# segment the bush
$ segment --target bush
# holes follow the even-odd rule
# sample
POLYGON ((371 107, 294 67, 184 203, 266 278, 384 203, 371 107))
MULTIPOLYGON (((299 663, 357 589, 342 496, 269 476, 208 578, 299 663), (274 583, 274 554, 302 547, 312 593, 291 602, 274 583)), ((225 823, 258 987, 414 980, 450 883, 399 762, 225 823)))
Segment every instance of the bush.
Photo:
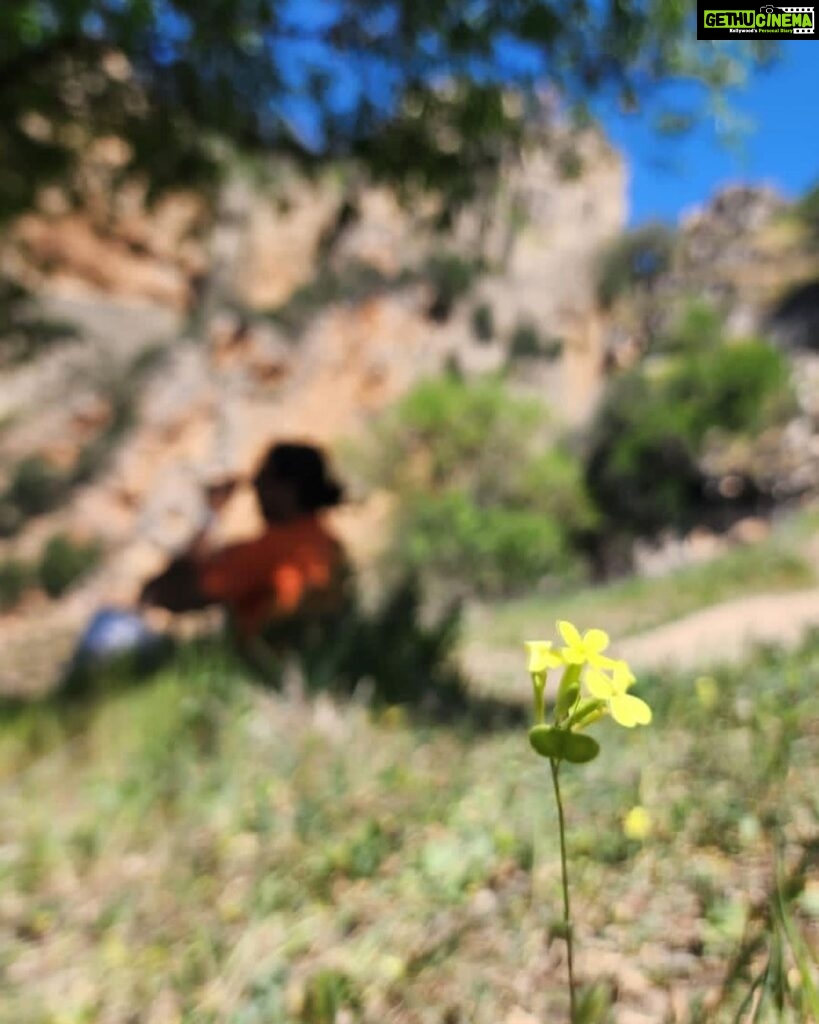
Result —
POLYGON ((529 322, 519 322, 515 327, 511 335, 509 353, 510 359, 538 357, 541 353, 541 340, 539 332, 536 326, 529 322))
POLYGON ((31 574, 27 566, 23 563, 14 559, 8 559, 0 564, 0 611, 10 610, 18 604, 23 594, 31 581, 31 574))
POLYGON ((561 356, 564 344, 561 338, 552 336, 544 339, 535 325, 530 322, 522 321, 517 324, 510 337, 509 357, 512 361, 523 358, 540 358, 552 362, 561 356))
POLYGON ((429 319, 441 322, 446 321, 449 317, 455 304, 468 293, 484 269, 482 261, 465 258, 455 253, 441 253, 432 256, 426 263, 425 275, 432 285, 435 294, 428 310, 429 319))
POLYGON ((37 569, 37 575, 40 585, 51 598, 59 597, 95 568, 100 559, 101 553, 99 545, 95 543, 84 544, 75 542, 69 537, 63 534, 57 534, 51 538, 45 547, 37 569))
POLYGON ((677 359, 657 375, 641 369, 614 381, 592 428, 586 479, 592 496, 614 526, 639 534, 650 535, 665 527, 688 528, 702 518, 704 478, 698 464, 707 432, 718 429, 728 434, 754 434, 768 426, 783 421, 790 411, 792 401, 787 360, 776 350, 762 341, 746 341, 677 359))
POLYGON ((711 303, 696 299, 687 304, 669 328, 651 345, 654 350, 670 354, 686 355, 717 348, 723 343, 723 319, 711 303))
POLYGON ((19 511, 23 518, 27 518, 45 513, 56 507, 62 500, 66 491, 67 483, 63 474, 41 456, 31 456, 22 460, 16 467, 7 491, 5 500, 19 511))
POLYGON ((472 314, 472 331, 475 338, 480 341, 485 342, 491 341, 495 335, 495 327, 494 316, 492 308, 488 303, 482 303, 474 308, 472 314))
POLYGON ((625 235, 612 244, 604 254, 598 271, 598 299, 605 308, 611 306, 618 297, 636 287, 649 286, 670 267, 674 236, 671 229, 662 223, 654 223, 637 229, 625 235))
POLYGON ((581 564, 574 542, 594 521, 579 462, 561 447, 549 447, 545 431, 545 415, 539 403, 514 398, 496 378, 471 384, 447 377, 418 385, 379 425, 369 471, 374 482, 395 490, 399 503, 392 554, 393 563, 458 588, 485 594, 509 593, 533 585, 546 576, 575 574, 581 564))

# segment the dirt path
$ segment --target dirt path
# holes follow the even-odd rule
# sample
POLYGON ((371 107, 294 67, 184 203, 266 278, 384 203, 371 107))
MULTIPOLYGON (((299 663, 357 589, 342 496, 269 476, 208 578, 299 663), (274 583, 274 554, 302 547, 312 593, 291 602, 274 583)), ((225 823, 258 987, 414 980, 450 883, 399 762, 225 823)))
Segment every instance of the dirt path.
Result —
POLYGON ((819 625, 819 588, 782 594, 764 594, 732 600, 703 609, 675 621, 625 639, 617 645, 619 653, 636 667, 656 670, 670 664, 679 669, 696 668, 740 660, 757 644, 769 643, 796 646, 810 627, 819 625))
MULTIPOLYGON (((795 647, 811 627, 819 627, 819 587, 796 591, 762 594, 731 600, 702 609, 660 626, 616 640, 613 653, 628 660, 637 672, 658 671, 666 667, 684 671, 706 670, 720 664, 737 662, 747 656, 757 644, 774 644, 795 647)), ((484 646, 479 643, 469 643, 463 652, 461 664, 468 676, 488 691, 529 693, 524 684, 522 648, 484 646)))

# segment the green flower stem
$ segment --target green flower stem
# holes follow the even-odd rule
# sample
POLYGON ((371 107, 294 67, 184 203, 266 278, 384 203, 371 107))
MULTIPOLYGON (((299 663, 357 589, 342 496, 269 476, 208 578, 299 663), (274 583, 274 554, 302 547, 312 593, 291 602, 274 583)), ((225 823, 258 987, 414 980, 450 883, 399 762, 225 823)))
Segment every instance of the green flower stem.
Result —
POLYGON ((570 1023, 574 1024, 576 1017, 574 971, 573 958, 573 939, 570 904, 565 832, 565 824, 563 807, 559 782, 559 762, 550 757, 550 765, 558 814, 561 860, 565 934, 567 947, 567 957, 569 984, 570 1006, 570 1023))
POLYGON ((534 714, 535 724, 540 724, 544 722, 545 718, 545 677, 533 675, 534 701, 534 714))

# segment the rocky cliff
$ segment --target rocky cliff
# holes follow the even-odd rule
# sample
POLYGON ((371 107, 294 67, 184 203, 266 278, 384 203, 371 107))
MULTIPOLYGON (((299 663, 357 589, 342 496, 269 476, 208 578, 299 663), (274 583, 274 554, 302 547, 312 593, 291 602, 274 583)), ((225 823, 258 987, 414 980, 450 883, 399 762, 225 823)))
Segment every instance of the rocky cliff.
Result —
MULTIPOLYGON (((624 164, 599 135, 591 132, 574 143, 571 173, 554 151, 532 147, 480 207, 461 212, 442 232, 440 209, 410 209, 387 191, 356 184, 336 169, 310 181, 283 167, 263 186, 236 172, 213 215, 194 195, 167 196, 151 207, 136 186, 115 190, 116 146, 95 154, 79 207, 54 193, 16 225, 3 257, 5 271, 36 294, 41 315, 74 325, 75 334, 20 364, 6 362, 0 389, 0 464, 7 489, 21 463, 32 458, 72 484, 64 499, 0 543, 0 557, 34 558, 54 532, 95 538, 105 549, 104 569, 58 603, 33 594, 0 621, 7 651, 6 686, 38 686, 55 655, 98 601, 132 601, 140 581, 188 538, 202 516, 202 486, 223 473, 247 473, 267 443, 283 437, 310 438, 334 450, 422 376, 454 364, 467 375, 506 365, 517 327, 535 324, 540 338, 559 339, 559 358, 523 358, 517 386, 533 388, 553 403, 557 418, 573 424, 588 414, 601 383, 602 332, 595 300, 595 266, 600 249, 623 229, 626 217, 624 164), (475 332, 475 310, 490 310, 492 332, 475 332), (47 654, 35 636, 49 636, 47 654)), ((354 555, 363 560, 376 549, 386 501, 376 494, 339 513, 337 526, 354 555)), ((256 526, 252 497, 244 492, 231 501, 220 527, 221 540, 243 535, 256 526)))

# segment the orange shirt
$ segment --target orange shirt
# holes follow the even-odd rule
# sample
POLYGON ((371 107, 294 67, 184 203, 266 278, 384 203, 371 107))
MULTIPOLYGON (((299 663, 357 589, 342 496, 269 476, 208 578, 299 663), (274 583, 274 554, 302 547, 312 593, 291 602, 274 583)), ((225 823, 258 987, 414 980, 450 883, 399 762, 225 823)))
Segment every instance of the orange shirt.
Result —
POLYGON ((298 612, 306 597, 317 592, 330 592, 342 562, 341 547, 314 514, 283 524, 271 524, 259 538, 229 546, 199 560, 199 586, 205 596, 215 602, 225 604, 233 613, 241 634, 252 635, 268 621, 298 612))

